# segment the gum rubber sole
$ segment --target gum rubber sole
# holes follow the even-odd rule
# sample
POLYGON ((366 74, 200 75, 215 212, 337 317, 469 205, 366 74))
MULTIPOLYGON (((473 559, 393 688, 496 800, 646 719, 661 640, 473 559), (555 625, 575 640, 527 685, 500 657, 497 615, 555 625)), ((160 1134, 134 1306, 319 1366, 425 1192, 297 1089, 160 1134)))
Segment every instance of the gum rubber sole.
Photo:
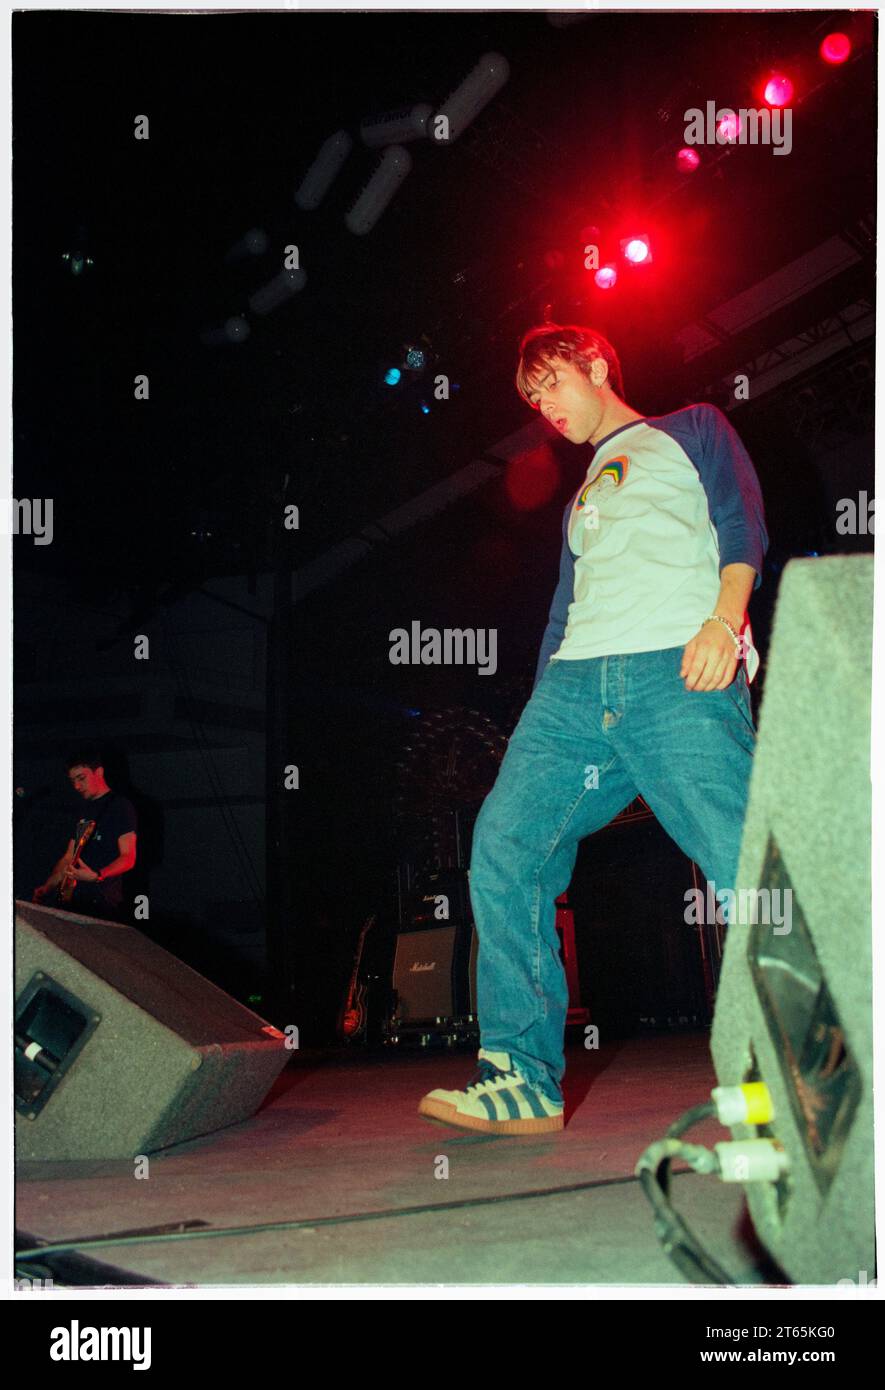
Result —
POLYGON ((476 1116, 466 1115, 458 1111, 455 1106, 425 1097, 419 1104, 418 1113, 425 1118, 447 1124, 454 1127, 492 1134, 513 1135, 531 1135, 562 1130, 564 1126, 563 1114, 556 1116, 498 1121, 493 1121, 476 1116))

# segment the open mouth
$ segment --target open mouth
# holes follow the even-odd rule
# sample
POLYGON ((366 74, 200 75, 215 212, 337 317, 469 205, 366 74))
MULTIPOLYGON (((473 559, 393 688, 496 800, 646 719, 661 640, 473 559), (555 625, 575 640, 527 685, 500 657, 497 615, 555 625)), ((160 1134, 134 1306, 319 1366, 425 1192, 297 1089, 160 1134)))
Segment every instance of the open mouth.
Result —
POLYGON ((567 421, 564 416, 560 418, 555 420, 554 423, 555 427, 562 433, 567 427, 567 421))

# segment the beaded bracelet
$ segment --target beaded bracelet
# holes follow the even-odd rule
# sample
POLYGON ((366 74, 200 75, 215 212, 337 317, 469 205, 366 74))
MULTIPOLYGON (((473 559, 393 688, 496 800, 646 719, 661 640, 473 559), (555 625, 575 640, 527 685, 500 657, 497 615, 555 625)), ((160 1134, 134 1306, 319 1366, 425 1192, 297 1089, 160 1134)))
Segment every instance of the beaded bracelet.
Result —
POLYGON ((725 625, 732 636, 737 650, 741 649, 741 639, 727 620, 719 615, 713 615, 704 622, 713 621, 717 621, 725 625))

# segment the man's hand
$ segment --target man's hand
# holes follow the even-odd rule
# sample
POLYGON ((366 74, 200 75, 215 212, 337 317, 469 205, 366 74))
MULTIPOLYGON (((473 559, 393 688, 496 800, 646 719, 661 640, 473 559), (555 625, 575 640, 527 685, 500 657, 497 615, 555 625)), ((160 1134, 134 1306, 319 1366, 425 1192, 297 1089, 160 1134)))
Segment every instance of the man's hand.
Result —
POLYGON ((98 878, 98 873, 84 864, 68 867, 67 875, 79 882, 95 882, 98 878))
POLYGON ((686 690, 708 691, 725 689, 730 685, 736 673, 739 656, 739 652, 727 628, 722 623, 707 621, 687 644, 684 650, 679 676, 684 678, 686 690))

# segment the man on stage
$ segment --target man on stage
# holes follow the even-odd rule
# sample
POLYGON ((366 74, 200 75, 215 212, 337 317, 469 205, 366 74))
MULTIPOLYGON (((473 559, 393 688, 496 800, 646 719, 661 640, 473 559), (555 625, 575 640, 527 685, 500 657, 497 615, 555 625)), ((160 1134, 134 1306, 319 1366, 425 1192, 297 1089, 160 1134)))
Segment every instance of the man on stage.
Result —
POLYGON ((523 337, 516 382, 521 395, 571 444, 595 446, 586 474, 564 513, 560 571, 532 690, 474 830, 469 887, 479 942, 477 985, 481 1043, 478 1072, 462 1091, 433 1090, 420 1102, 419 1113, 469 1130, 527 1135, 563 1128, 563 1043, 568 994, 555 928, 555 899, 569 886, 580 840, 606 825, 640 794, 668 833, 718 890, 734 887, 755 739, 748 686, 759 665, 746 613, 750 593, 759 585, 768 540, 758 476, 733 427, 715 406, 699 403, 660 417, 644 417, 625 402, 618 356, 610 343, 590 328, 544 324, 523 337))
POLYGON ((137 819, 134 806, 128 799, 113 792, 107 782, 101 754, 93 750, 84 750, 68 758, 67 769, 70 782, 87 804, 85 819, 95 822, 95 827, 75 865, 72 861, 76 844, 76 832, 69 842, 64 855, 55 865, 45 883, 34 890, 33 899, 38 904, 49 897, 50 905, 63 907, 90 916, 120 921, 124 910, 123 876, 131 871, 136 863, 137 819), (70 902, 54 901, 58 889, 66 878, 76 882, 70 902))

